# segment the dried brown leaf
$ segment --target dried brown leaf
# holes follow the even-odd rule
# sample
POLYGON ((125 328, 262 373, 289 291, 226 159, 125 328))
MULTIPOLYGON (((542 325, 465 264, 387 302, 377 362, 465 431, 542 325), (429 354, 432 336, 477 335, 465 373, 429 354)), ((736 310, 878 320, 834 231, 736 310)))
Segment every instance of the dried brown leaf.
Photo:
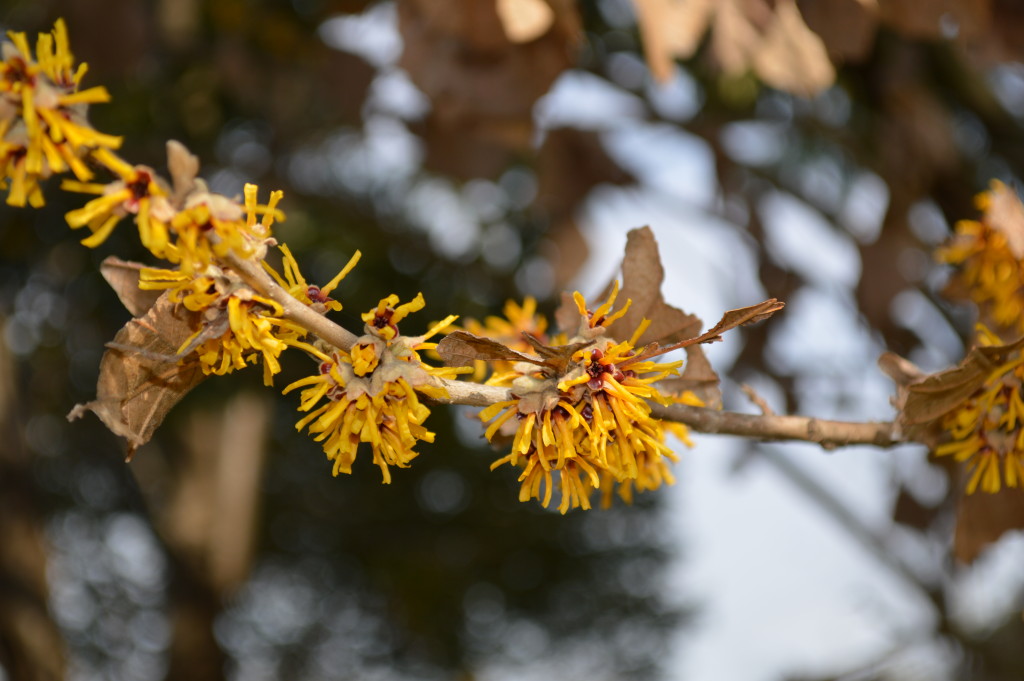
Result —
POLYGON ((199 315, 171 302, 164 293, 145 315, 131 320, 115 336, 115 348, 108 349, 101 360, 96 400, 76 406, 68 415, 69 420, 81 417, 87 411, 93 411, 111 431, 127 439, 129 459, 139 446, 146 443, 174 405, 188 392, 205 378, 195 357, 188 357, 180 363, 175 358, 178 350, 199 324, 199 315))
POLYGON ((748 69, 766 30, 772 21, 773 16, 771 6, 766 0, 720 0, 715 12, 711 42, 711 51, 716 60, 726 74, 737 75, 744 73, 748 69))
POLYGON ((168 169, 172 178, 173 196, 173 203, 178 204, 195 186, 195 181, 199 171, 200 165, 198 157, 194 155, 181 143, 175 140, 169 140, 166 145, 168 160, 168 169))
POLYGON ((753 324, 767 319, 784 307, 785 303, 772 298, 755 305, 727 311, 716 325, 706 332, 695 338, 684 341, 687 345, 691 344, 715 342, 721 340, 721 334, 739 326, 753 324))
MULTIPOLYGON (((643 319, 651 319, 651 323, 638 342, 638 346, 656 342, 666 345, 692 336, 699 332, 703 322, 694 315, 688 314, 665 302, 661 292, 664 274, 657 243, 651 228, 645 227, 630 230, 621 267, 623 283, 617 301, 619 308, 628 300, 632 301, 626 314, 608 327, 608 335, 619 340, 630 338, 643 319)), ((606 298, 611 292, 610 282, 600 298, 606 298)))
POLYGON ((472 366, 475 361, 497 361, 526 362, 541 365, 545 364, 544 360, 523 354, 509 348, 499 342, 464 331, 455 331, 445 336, 439 343, 436 350, 447 366, 472 366))
POLYGON ((878 0, 797 0, 800 12, 808 27, 822 39, 830 56, 836 60, 858 62, 867 57, 871 50, 877 30, 879 13, 878 0))
MULTIPOLYGON (((1024 489, 1003 487, 997 494, 980 493, 970 494, 961 493, 956 510, 956 528, 954 533, 953 554, 959 561, 969 564, 973 562, 988 545, 996 541, 1007 531, 1024 529, 1024 489)), ((961 483, 958 488, 964 489, 961 483)))
POLYGON ((716 408, 722 407, 722 396, 719 377, 712 367, 700 346, 696 345, 686 348, 687 359, 679 383, 680 392, 691 391, 703 402, 705 407, 716 408))
POLYGON ((926 376, 919 381, 909 385, 907 396, 900 418, 901 423, 910 426, 925 425, 940 418, 965 401, 981 386, 992 369, 1004 361, 1010 353, 1024 346, 1024 338, 1010 345, 973 348, 957 367, 926 376))
POLYGON ((514 43, 523 43, 532 41, 544 35, 552 26, 555 18, 554 11, 544 0, 496 0, 496 10, 503 29, 507 38, 514 43))
POLYGON ((592 340, 586 340, 564 346, 546 346, 536 338, 525 332, 521 335, 538 353, 544 361, 545 365, 549 367, 557 374, 563 373, 571 362, 572 355, 577 351, 592 344, 592 340))
POLYGON ((486 169, 494 174, 515 154, 530 152, 534 106, 538 98, 546 94, 559 75, 572 65, 582 33, 578 6, 568 0, 546 0, 554 15, 551 26, 538 37, 527 42, 510 41, 494 0, 462 0, 454 5, 433 0, 405 0, 398 4, 398 24, 404 47, 400 63, 416 86, 431 100, 432 107, 424 127, 428 166, 441 166, 461 177, 471 177, 473 168, 479 168, 478 151, 482 149, 487 158, 486 169), (455 158, 444 158, 450 143, 457 144, 455 158))
POLYGON ((634 0, 645 56, 652 75, 658 82, 666 82, 672 77, 674 59, 686 59, 693 55, 707 29, 714 7, 712 0, 634 0))
POLYGON ((679 377, 666 379, 658 382, 657 386, 664 394, 681 395, 687 391, 691 392, 699 398, 706 407, 717 408, 722 407, 722 395, 720 387, 720 378, 713 369, 702 348, 698 345, 693 345, 685 348, 687 356, 683 372, 679 377))
POLYGON ((804 96, 812 96, 828 88, 834 82, 835 72, 822 39, 807 27, 794 0, 779 0, 775 6, 774 19, 770 25, 753 59, 754 70, 764 82, 778 89, 804 96))
POLYGON ((122 303, 132 315, 137 317, 146 313, 155 303, 163 291, 143 290, 139 288, 140 271, 144 266, 139 263, 122 260, 114 256, 108 256, 100 265, 101 274, 115 292, 122 303))

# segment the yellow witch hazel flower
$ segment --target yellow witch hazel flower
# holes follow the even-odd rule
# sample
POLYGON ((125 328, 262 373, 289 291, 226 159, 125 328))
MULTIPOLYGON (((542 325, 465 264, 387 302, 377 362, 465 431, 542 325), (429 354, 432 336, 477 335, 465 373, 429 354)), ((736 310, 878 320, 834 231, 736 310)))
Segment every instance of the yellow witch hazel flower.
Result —
POLYGON ((451 316, 433 326, 424 336, 410 337, 399 335, 397 325, 405 316, 424 307, 424 298, 419 294, 413 301, 399 306, 397 296, 391 295, 381 301, 376 308, 363 315, 365 335, 360 337, 349 351, 339 350, 329 355, 316 351, 321 363, 317 374, 297 381, 285 388, 284 393, 303 387, 299 411, 310 412, 295 425, 298 430, 308 427, 315 440, 321 442, 328 459, 333 461, 333 474, 350 473, 361 442, 371 445, 374 464, 380 468, 384 484, 391 481, 390 466, 407 467, 418 454, 414 449, 419 442, 433 442, 434 434, 423 425, 430 412, 418 395, 437 398, 448 396, 438 379, 455 377, 459 369, 430 367, 421 361, 418 352, 436 346, 426 341, 452 323, 457 317, 451 316))
POLYGON ((65 23, 58 19, 52 32, 38 35, 34 58, 25 33, 8 33, 9 42, 3 42, 0 66, 0 188, 10 188, 6 203, 16 206, 43 206, 44 200, 39 182, 55 174, 71 171, 82 181, 90 179, 92 174, 82 159, 89 150, 118 148, 122 138, 96 132, 86 121, 88 104, 106 102, 110 99, 105 87, 78 89, 87 68, 84 63, 74 68, 65 23))
MULTIPOLYGON (((172 189, 148 167, 130 165, 107 150, 97 150, 92 156, 120 178, 108 184, 88 183, 66 180, 61 186, 66 190, 100 195, 83 206, 67 213, 66 220, 73 229, 87 226, 93 234, 81 243, 94 247, 105 241, 119 221, 128 215, 134 215, 142 244, 156 256, 178 265, 185 274, 200 272, 220 258, 232 253, 244 258, 251 257, 270 235, 273 221, 285 219, 283 213, 275 208, 284 195, 281 191, 272 191, 267 205, 257 204, 258 186, 247 182, 243 189, 244 203, 208 191, 204 182, 192 174, 184 178, 176 176, 176 186, 172 189)), ((173 168, 187 152, 180 144, 169 145, 169 164, 173 168)))
POLYGON ((1024 207, 1014 191, 1001 182, 994 180, 989 191, 979 194, 976 198, 976 204, 983 213, 981 220, 961 220, 955 226, 955 235, 950 243, 936 251, 936 257, 941 261, 959 266, 953 279, 982 310, 982 318, 998 327, 1017 333, 1024 333, 1024 207))
MULTIPOLYGON (((1003 486, 1012 488, 1024 486, 1024 391, 1024 358, 1019 348, 1004 362, 991 371, 983 384, 972 396, 943 418, 942 426, 951 436, 951 441, 938 446, 935 451, 936 456, 953 456, 956 460, 967 464, 969 475, 966 491, 969 495, 980 489, 987 493, 997 493, 1003 486)), ((1000 346, 1001 340, 985 327, 978 327, 980 346, 1000 346)))
POLYGON ((129 214, 135 214, 142 244, 158 257, 177 262, 176 251, 170 241, 169 224, 176 212, 169 202, 169 189, 152 170, 144 166, 132 166, 107 149, 94 151, 94 158, 121 178, 109 184, 91 183, 67 180, 61 184, 64 190, 101 195, 81 208, 66 213, 66 221, 73 230, 87 226, 92 234, 81 242, 88 247, 96 247, 107 239, 119 221, 129 214))
POLYGON ((279 248, 283 257, 283 276, 263 260, 262 265, 274 278, 280 286, 296 299, 322 313, 329 311, 340 311, 342 307, 341 303, 328 297, 341 281, 355 266, 361 258, 361 252, 357 250, 345 266, 329 283, 322 287, 308 284, 305 278, 299 270, 298 264, 287 245, 281 244, 279 248))
MULTIPOLYGON (((509 425, 516 427, 511 453, 495 462, 492 469, 507 463, 521 468, 520 501, 538 498, 545 507, 551 504, 556 483, 560 492, 559 510, 563 513, 574 507, 590 508, 590 495, 596 489, 604 490, 602 504, 607 506, 616 485, 622 498, 631 501, 633 489, 646 490, 674 481, 664 460, 677 461, 675 453, 665 444, 665 425, 652 416, 647 399, 666 404, 678 400, 659 391, 655 383, 676 373, 682 362, 662 363, 641 359, 635 346, 650 322, 643 322, 628 341, 618 342, 604 337, 605 328, 624 315, 630 304, 611 314, 618 291, 617 283, 606 302, 593 312, 588 310, 582 294, 573 295, 581 320, 575 337, 570 340, 568 361, 558 371, 520 361, 503 379, 516 398, 492 405, 478 414, 482 421, 491 422, 484 435, 491 440, 509 425)), ((700 403, 690 395, 685 401, 700 403)))
MULTIPOLYGON (((140 275, 140 288, 147 290, 168 290, 170 301, 184 305, 189 310, 202 313, 202 324, 178 350, 182 358, 196 351, 203 373, 222 375, 263 360, 265 385, 271 385, 273 376, 280 371, 279 356, 288 347, 297 347, 319 358, 323 354, 310 344, 301 340, 307 333, 303 327, 282 318, 283 310, 277 302, 253 293, 233 271, 209 264, 202 273, 189 275, 179 270, 144 268, 140 275)), ((289 279, 305 282, 290 251, 282 247, 285 254, 285 268, 289 279)), ((330 293, 359 260, 358 251, 345 267, 323 290, 330 293)), ((328 309, 322 302, 300 297, 293 292, 294 297, 323 314, 328 309)), ((341 310, 341 304, 332 299, 330 309, 341 310)), ((275 278, 281 276, 267 266, 275 278)))

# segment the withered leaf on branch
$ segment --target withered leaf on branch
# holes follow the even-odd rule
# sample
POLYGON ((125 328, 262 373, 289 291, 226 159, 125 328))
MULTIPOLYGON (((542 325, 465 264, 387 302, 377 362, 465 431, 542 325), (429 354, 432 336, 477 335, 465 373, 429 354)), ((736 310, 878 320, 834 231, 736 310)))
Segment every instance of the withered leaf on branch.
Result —
POLYGON ((97 386, 97 399, 89 403, 76 405, 68 415, 69 420, 80 418, 87 411, 93 411, 110 430, 128 441, 128 459, 132 456, 137 448, 149 441, 170 410, 188 392, 205 378, 195 355, 189 356, 179 363, 176 356, 179 348, 199 325, 198 314, 172 303, 164 293, 144 316, 133 318, 116 335, 113 348, 107 350, 102 358, 97 386))
POLYGON ((137 317, 146 313, 155 303, 163 291, 143 290, 139 288, 140 271, 144 266, 139 263, 122 260, 114 256, 108 256, 100 265, 101 274, 115 292, 122 303, 132 315, 137 317))
MULTIPOLYGON (((879 365, 897 384, 896 407, 898 411, 898 423, 907 437, 925 444, 933 449, 948 436, 942 427, 942 418, 967 400, 984 385, 993 370, 1008 359, 1011 353, 1024 347, 1024 338, 1010 345, 973 348, 958 366, 927 376, 908 361, 892 353, 885 353, 879 360, 879 365)), ((1024 489, 1004 487, 996 493, 966 493, 964 477, 968 474, 968 468, 958 464, 951 476, 957 491, 956 524, 953 547, 954 557, 965 563, 971 563, 987 545, 997 540, 1005 531, 1024 528, 1024 489)))
POLYGON ((878 0, 797 0, 800 13, 809 28, 821 38, 830 56, 835 60, 859 62, 868 56, 872 48, 877 30, 879 13, 878 0))
POLYGON ((915 435, 960 405, 982 386, 990 372, 997 366, 1005 361, 1010 354, 1024 346, 1024 337, 1013 344, 1000 346, 974 347, 958 366, 931 375, 915 374, 911 371, 901 371, 900 367, 912 366, 905 360, 899 365, 890 352, 880 357, 879 364, 905 391, 905 397, 901 399, 899 421, 909 436, 919 439, 915 435))
MULTIPOLYGON (((620 309, 628 299, 632 301, 626 314, 609 326, 608 332, 611 337, 621 340, 630 338, 643 319, 651 320, 650 325, 638 341, 638 347, 653 342, 665 345, 694 336, 703 325, 700 319, 669 304, 664 300, 661 290, 665 274, 656 240, 651 229, 647 226, 629 231, 622 266, 622 286, 616 304, 620 309)), ((611 292, 612 282, 608 283, 601 297, 606 298, 611 292)))
POLYGON ((590 345, 592 341, 588 340, 561 346, 547 346, 531 335, 524 332, 522 336, 538 353, 544 359, 544 365, 549 367, 557 374, 563 373, 571 362, 572 355, 578 350, 590 345))
POLYGON ((175 140, 169 140, 166 145, 168 160, 168 167, 172 180, 173 195, 172 200, 177 204, 181 202, 188 193, 192 191, 196 184, 196 178, 199 172, 200 164, 198 157, 194 155, 181 143, 175 140))
POLYGON ((507 38, 514 43, 525 43, 536 39, 545 34, 551 27, 555 19, 554 12, 545 0, 496 0, 496 10, 503 29, 507 38))
POLYGON ((685 348, 687 356, 683 372, 679 378, 668 379, 660 381, 657 385, 662 392, 678 395, 688 391, 697 396, 703 403, 705 407, 718 408, 722 406, 722 395, 720 387, 720 378, 713 369, 708 359, 698 344, 685 348))
POLYGON ((447 366, 471 366, 476 360, 495 361, 527 362, 533 364, 544 365, 545 361, 516 351, 509 348, 497 341, 481 337, 465 331, 455 331, 445 336, 438 344, 437 351, 447 366))
POLYGON ((692 341, 698 343, 706 343, 721 340, 721 334, 742 325, 751 325, 767 319, 785 306, 784 302, 772 298, 758 304, 725 312, 721 320, 711 329, 692 341))
POLYGON ((696 51, 706 30, 714 5, 713 0, 634 0, 639 28, 642 36, 644 53, 653 77, 660 82, 666 82, 671 78, 674 59, 687 59, 696 51))
POLYGON ((775 6, 775 14, 753 59, 754 69, 762 80, 773 87, 799 95, 812 96, 828 88, 835 80, 835 70, 829 58, 823 40, 806 26, 795 0, 779 0, 775 6))
POLYGON ((662 83, 671 77, 673 59, 690 57, 700 44, 706 30, 711 27, 709 49, 712 57, 727 74, 738 75, 752 69, 767 85, 809 97, 829 87, 834 82, 835 72, 822 38, 808 27, 795 0, 634 0, 645 54, 652 75, 662 83))

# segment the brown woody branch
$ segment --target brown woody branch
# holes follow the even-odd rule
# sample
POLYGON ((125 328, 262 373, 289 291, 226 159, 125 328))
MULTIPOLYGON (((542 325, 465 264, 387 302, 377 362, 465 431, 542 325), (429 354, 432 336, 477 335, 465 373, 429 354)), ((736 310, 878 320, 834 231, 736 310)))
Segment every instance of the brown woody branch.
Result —
MULTIPOLYGON (((760 440, 789 441, 805 441, 815 443, 827 449, 853 445, 869 445, 889 447, 906 442, 898 433, 893 422, 851 422, 820 419, 811 417, 768 414, 747 414, 683 405, 664 406, 651 404, 653 415, 662 419, 675 421, 688 426, 696 432, 740 436, 760 440)), ((512 398, 509 389, 457 381, 444 381, 450 399, 437 401, 441 403, 483 407, 512 398)))
POLYGON ((357 336, 341 326, 336 324, 295 298, 278 284, 256 261, 239 257, 230 252, 226 258, 232 269, 236 271, 245 283, 258 293, 278 303, 283 308, 283 316, 299 325, 335 347, 347 350, 355 343, 357 336))
POLYGON ((828 420, 810 417, 767 414, 745 414, 684 405, 661 406, 656 404, 651 406, 653 414, 660 418, 680 422, 701 433, 737 435, 759 440, 789 440, 813 442, 827 449, 852 445, 872 445, 882 447, 890 447, 905 442, 892 422, 852 422, 828 420))
MULTIPOLYGON (((891 422, 850 422, 826 420, 808 417, 767 414, 754 415, 683 405, 664 406, 652 404, 653 415, 658 418, 680 422, 697 432, 741 436, 759 440, 784 440, 813 442, 827 449, 852 445, 870 445, 889 447, 904 442, 891 422)), ((281 304, 286 318, 302 326, 325 341, 341 349, 350 349, 357 337, 297 300, 277 284, 258 263, 230 255, 230 264, 253 290, 281 304)), ((445 380, 444 385, 450 396, 436 401, 440 403, 483 407, 512 398, 509 389, 461 381, 445 380)))

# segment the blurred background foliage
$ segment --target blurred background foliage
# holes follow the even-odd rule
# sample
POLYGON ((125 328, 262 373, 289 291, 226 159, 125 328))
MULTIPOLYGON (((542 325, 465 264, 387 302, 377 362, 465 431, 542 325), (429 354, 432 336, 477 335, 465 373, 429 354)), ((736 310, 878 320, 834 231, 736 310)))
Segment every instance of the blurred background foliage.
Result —
MULTIPOLYGON (((873 341, 934 368, 957 361, 970 320, 965 310, 939 302, 930 251, 956 219, 974 215, 972 198, 993 176, 1014 182, 1024 167, 1024 71, 1018 63, 1024 15, 1009 1, 723 1, 709 33, 693 26, 696 55, 669 69, 667 84, 653 84, 646 64, 658 36, 640 33, 628 0, 549 1, 551 20, 537 37, 517 43, 507 37, 494 0, 363 2, 356 0, 155 0, 9 0, 0 12, 3 27, 35 34, 65 17, 76 57, 91 66, 85 85, 105 84, 114 100, 89 112, 96 129, 125 136, 124 158, 163 169, 165 140, 179 139, 202 159, 202 174, 216 191, 237 195, 245 181, 284 191, 288 220, 277 228, 312 281, 326 282, 357 248, 365 257, 343 285, 341 323, 358 330, 358 314, 392 291, 405 301, 422 290, 429 306, 402 326, 410 333, 451 312, 478 318, 497 312, 505 299, 536 295, 547 309, 584 266, 594 242, 578 222, 596 187, 636 185, 648 169, 610 146, 610 133, 630 122, 699 139, 713 163, 715 202, 703 209, 754 251, 759 285, 772 296, 792 301, 821 291, 767 224, 779 203, 796 202, 860 255, 862 273, 828 295, 857 310, 873 341), (757 56, 749 41, 790 5, 823 40, 828 56, 757 56), (570 121, 545 97, 558 83, 565 98, 594 96, 587 116, 570 121), (779 84, 809 98, 764 86, 780 70, 797 75, 779 84), (756 30, 745 33, 724 18, 730 10, 756 30), (821 73, 835 65, 834 86, 820 87, 821 73), (801 60, 819 68, 786 71, 801 60)), ((259 371, 206 382, 172 413, 155 440, 126 467, 121 444, 93 418, 65 424, 70 406, 92 398, 103 345, 129 317, 97 272, 105 255, 148 260, 126 227, 95 252, 79 246, 61 217, 82 199, 48 190, 44 211, 0 209, 0 296, 3 453, 0 461, 0 664, 10 679, 475 678, 503 673, 535 678, 650 679, 664 675, 669 646, 690 610, 666 589, 667 564, 683 552, 661 532, 662 496, 649 493, 634 506, 562 516, 516 501, 513 474, 487 472, 491 454, 463 410, 439 411, 431 421, 438 441, 386 488, 368 465, 334 479, 318 445, 294 431, 295 401, 261 392, 259 371)), ((1006 681, 1024 677, 1019 614, 976 636, 946 618, 947 562, 918 584, 940 613, 931 635, 951 649, 949 677, 1006 681)), ((789 411, 823 395, 839 406, 857 398, 826 374, 780 362, 769 324, 750 330, 731 370, 735 380, 772 381, 789 411)), ((958 501, 951 485, 898 480, 892 522, 943 547, 958 501)), ((1000 505, 973 514, 979 536, 996 537, 1021 518, 1000 505)), ((302 357, 292 357, 277 382, 281 387, 310 369, 302 357)), ((870 666, 846 678, 888 678, 870 666)), ((698 18, 708 3, 681 3, 698 18)))

